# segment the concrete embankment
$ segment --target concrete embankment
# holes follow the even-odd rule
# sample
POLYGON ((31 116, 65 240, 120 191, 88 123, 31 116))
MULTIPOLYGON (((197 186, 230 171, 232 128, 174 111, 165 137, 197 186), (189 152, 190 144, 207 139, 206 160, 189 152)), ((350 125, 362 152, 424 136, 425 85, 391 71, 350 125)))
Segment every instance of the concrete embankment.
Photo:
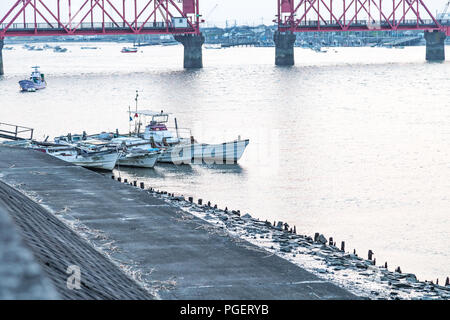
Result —
POLYGON ((59 296, 42 270, 29 249, 25 244, 11 218, 4 208, 0 206, 0 300, 9 299, 58 299, 59 296))
MULTIPOLYGON (((15 221, 21 228, 31 230, 38 235, 42 235, 43 239, 39 244, 33 244, 37 237, 24 240, 37 257, 45 257, 50 266, 41 260, 42 269, 51 268, 64 273, 64 285, 67 278, 65 272, 66 264, 81 264, 83 268, 103 270, 111 267, 101 258, 107 257, 146 288, 152 295, 162 299, 353 299, 358 298, 345 290, 276 255, 271 254, 246 241, 232 236, 226 232, 218 232, 214 226, 177 207, 172 205, 144 190, 115 181, 95 172, 73 166, 44 154, 34 151, 16 148, 0 147, 0 180, 15 188, 32 199, 34 204, 40 208, 40 215, 25 216, 15 221), (81 235, 104 254, 96 256, 78 236, 81 235), (63 257, 66 250, 80 255, 85 259, 73 261, 72 254, 63 257), (66 225, 70 226, 76 233, 67 231, 66 225), (49 216, 46 210, 51 211, 54 216, 49 216), (91 261, 97 259, 102 263, 91 261)), ((89 287, 76 292, 82 292, 91 288, 108 288, 111 295, 116 292, 127 292, 126 279, 111 280, 115 285, 100 276, 92 276, 89 287)), ((16 216, 21 209, 19 204, 9 209, 10 216, 16 216)), ((19 192, 13 191, 16 197, 20 196, 19 192)), ((51 274, 53 269, 46 271, 51 274)))
MULTIPOLYGON (((14 281, 1 297, 7 299, 149 299, 153 298, 147 292, 108 259, 77 235, 51 213, 21 193, 0 181, 0 213, 3 219, 7 219, 7 212, 15 225, 7 229, 3 227, 0 246, 11 245, 5 242, 5 238, 18 238, 22 237, 23 241, 17 240, 14 242, 22 244, 19 254, 14 247, 8 247, 8 253, 3 254, 0 263, 0 269, 6 270, 16 276, 14 281), (67 287, 67 281, 71 273, 67 273, 68 266, 76 266, 80 268, 80 290, 67 287), (45 279, 51 279, 51 283, 45 279)), ((0 281, 0 289, 5 282, 3 277, 0 281)), ((7 273, 0 272, 0 276, 6 277, 7 273)))

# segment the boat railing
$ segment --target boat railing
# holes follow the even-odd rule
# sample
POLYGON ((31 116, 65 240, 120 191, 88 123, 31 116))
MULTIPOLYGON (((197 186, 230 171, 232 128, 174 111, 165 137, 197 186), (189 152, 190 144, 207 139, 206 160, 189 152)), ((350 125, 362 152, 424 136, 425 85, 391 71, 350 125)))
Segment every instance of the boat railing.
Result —
POLYGON ((171 127, 167 127, 168 130, 172 130, 177 133, 180 137, 186 137, 188 138, 192 136, 192 130, 189 128, 171 127))
POLYGON ((32 140, 33 138, 34 129, 22 126, 5 123, 0 123, 0 138, 2 138, 12 140, 32 140))

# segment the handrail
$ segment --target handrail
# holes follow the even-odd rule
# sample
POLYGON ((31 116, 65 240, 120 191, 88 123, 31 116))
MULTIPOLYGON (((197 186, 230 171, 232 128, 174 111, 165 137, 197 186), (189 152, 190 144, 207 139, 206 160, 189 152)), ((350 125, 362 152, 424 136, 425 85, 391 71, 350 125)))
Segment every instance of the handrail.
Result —
POLYGON ((32 140, 33 138, 34 129, 32 128, 21 126, 5 123, 0 122, 0 137, 7 139, 16 140, 32 140), (27 132, 31 133, 29 138, 20 137, 19 135, 27 132), (8 128, 2 128, 6 126, 8 128), (14 131, 9 131, 9 130, 13 130, 14 131))

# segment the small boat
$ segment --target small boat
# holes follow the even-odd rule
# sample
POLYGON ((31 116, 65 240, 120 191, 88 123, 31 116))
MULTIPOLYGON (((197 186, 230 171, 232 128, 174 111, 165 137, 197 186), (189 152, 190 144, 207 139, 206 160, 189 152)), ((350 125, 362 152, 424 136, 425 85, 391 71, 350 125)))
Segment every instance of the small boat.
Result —
POLYGON ((159 43, 163 46, 174 46, 179 44, 179 42, 175 41, 167 41, 159 43))
POLYGON ((84 131, 83 134, 69 134, 65 136, 56 137, 54 140, 56 144, 83 146, 87 146, 93 149, 100 147, 105 147, 114 150, 120 150, 119 157, 116 164, 124 166, 148 168, 153 168, 155 165, 161 153, 158 148, 153 148, 149 142, 142 139, 133 137, 121 136, 117 133, 109 133, 103 132, 99 134, 91 135, 88 136, 84 131))
POLYGON ((136 53, 138 52, 138 48, 136 47, 123 47, 121 51, 123 53, 136 53))
POLYGON ((123 150, 118 160, 118 165, 134 167, 153 168, 161 154, 158 148, 153 148, 149 142, 139 138, 129 137, 119 137, 111 139, 111 143, 115 144, 123 150))
POLYGON ((34 69, 32 72, 29 80, 23 80, 19 81, 19 86, 20 84, 21 91, 28 92, 34 92, 38 90, 46 88, 47 83, 46 83, 44 74, 39 71, 39 66, 31 67, 34 69))
POLYGON ((129 136, 136 137, 148 141, 153 148, 158 148, 162 151, 157 162, 180 164, 199 164, 203 163, 212 164, 236 164, 242 156, 249 143, 249 139, 241 140, 239 135, 239 139, 233 141, 217 144, 200 144, 194 138, 190 129, 178 127, 177 118, 174 119, 174 132, 168 130, 169 113, 152 111, 148 110, 138 111, 138 92, 135 94, 136 108, 132 114, 130 107, 128 111, 130 121, 129 136), (134 132, 132 132, 131 123, 134 119, 134 132), (145 128, 142 134, 141 127, 145 128))
POLYGON ((32 147, 32 149, 43 152, 60 159, 78 166, 81 166, 87 168, 91 168, 113 171, 119 157, 119 152, 109 149, 95 151, 80 147, 75 147, 70 145, 66 146, 41 146, 37 145, 32 147))
POLYGON ((107 170, 111 170, 116 166, 117 162, 123 151, 115 145, 110 145, 109 143, 96 139, 87 138, 85 131, 82 135, 70 135, 57 137, 54 139, 55 143, 36 143, 37 147, 34 148, 54 156, 71 163, 88 168, 93 168, 107 170))
POLYGON ((159 112, 145 110, 135 112, 135 117, 137 114, 137 129, 134 134, 136 136, 150 142, 156 147, 162 150, 158 162, 178 164, 198 164, 205 163, 210 164, 214 163, 219 164, 236 164, 242 156, 249 143, 248 139, 242 140, 239 138, 233 141, 216 144, 201 144, 196 141, 192 135, 190 129, 183 128, 179 128, 175 118, 175 132, 169 131, 166 125, 168 123, 169 113, 159 112), (181 131, 189 133, 188 137, 181 137, 181 131), (144 132, 140 134, 139 130, 142 125, 146 126, 144 132), (149 117, 150 121, 144 120, 149 117))
POLYGON ((98 49, 98 47, 94 47, 84 46, 80 48, 83 50, 94 50, 98 49))
POLYGON ((53 50, 54 52, 61 53, 67 52, 67 48, 63 48, 59 46, 55 46, 53 50))
POLYGON ((220 43, 218 44, 205 44, 204 47, 206 49, 222 49, 222 45, 220 43))

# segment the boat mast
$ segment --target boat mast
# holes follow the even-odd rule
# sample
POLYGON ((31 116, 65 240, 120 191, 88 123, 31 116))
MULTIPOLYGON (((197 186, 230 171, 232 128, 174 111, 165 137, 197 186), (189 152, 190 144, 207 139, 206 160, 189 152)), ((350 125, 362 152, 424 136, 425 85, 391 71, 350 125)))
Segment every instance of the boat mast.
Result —
POLYGON ((179 139, 179 134, 177 120, 178 119, 174 118, 175 122, 176 133, 177 135, 177 139, 179 139))
POLYGON ((138 125, 137 121, 139 121, 139 117, 137 116, 138 108, 138 90, 136 90, 136 94, 135 101, 136 105, 135 106, 135 134, 139 134, 138 129, 138 125))
POLYGON ((133 118, 131 116, 131 108, 129 105, 129 122, 128 120, 129 126, 129 136, 131 136, 131 122, 133 118))

